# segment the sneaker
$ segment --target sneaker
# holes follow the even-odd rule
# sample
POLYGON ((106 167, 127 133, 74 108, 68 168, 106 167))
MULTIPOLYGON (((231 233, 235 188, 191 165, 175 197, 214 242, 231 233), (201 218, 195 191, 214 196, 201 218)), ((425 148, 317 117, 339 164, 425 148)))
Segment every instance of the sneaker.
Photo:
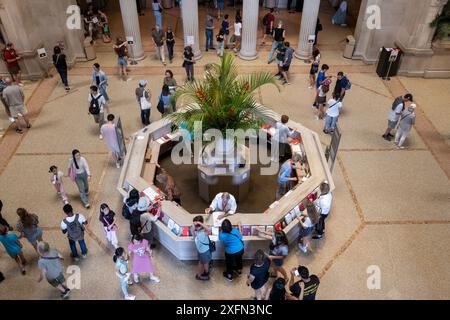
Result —
POLYGON ((230 282, 234 281, 233 280, 233 279, 232 275, 228 274, 225 272, 223 272, 223 275, 226 279, 227 280, 230 282))
POLYGON ((383 138, 388 141, 391 141, 391 138, 387 135, 382 135, 383 138))
POLYGON ((21 87, 22 87, 25 85, 21 82, 17 84, 21 87))
POLYGON ((79 261, 79 257, 73 257, 73 260, 77 262, 79 261))
POLYGON ((151 275, 150 280, 156 283, 159 283, 160 282, 160 278, 156 276, 152 276, 151 275))
POLYGON ((23 134, 23 130, 19 129, 14 130, 17 132, 15 133, 22 134, 23 134))
POLYGON ((397 149, 402 149, 400 150, 406 149, 404 148, 406 147, 397 145, 397 149))
POLYGON ((90 204, 86 204, 85 207, 86 209, 90 209, 90 204))
POLYGON ((81 258, 86 259, 87 257, 87 255, 85 254, 81 256, 83 257, 81 258))
POLYGON ((312 86, 308 86, 308 89, 312 89, 314 87, 312 86))
POLYGON ((100 141, 101 140, 103 140, 103 137, 101 133, 99 136, 100 141))
POLYGON ((154 243, 153 242, 150 246, 151 249, 153 249, 157 247, 158 246, 154 243))
POLYGON ((209 280, 209 276, 207 274, 206 276, 204 275, 198 276, 200 275, 196 275, 195 278, 196 279, 201 281, 205 281, 209 280))
POLYGON ((125 300, 135 300, 135 296, 133 295, 127 295, 126 297, 125 295, 125 300))
POLYGON ((30 129, 32 127, 31 124, 28 124, 27 127, 27 129, 30 129))
POLYGON ((317 240, 319 239, 322 239, 323 237, 323 235, 315 235, 311 238, 317 240))
POLYGON ((64 205, 69 204, 69 201, 65 200, 64 203, 64 205))
POLYGON ((387 135, 392 138, 395 136, 390 133, 387 135))
POLYGON ((210 51, 208 50, 210 49, 206 49, 206 52, 210 51))
POLYGON ((242 271, 240 270, 236 270, 232 271, 238 276, 241 276, 242 275, 242 271))
POLYGON ((68 288, 62 295, 61 293, 61 298, 64 299, 68 298, 71 292, 70 288, 69 290, 68 288))
POLYGON ((116 163, 116 166, 119 170, 121 168, 120 163, 116 163))

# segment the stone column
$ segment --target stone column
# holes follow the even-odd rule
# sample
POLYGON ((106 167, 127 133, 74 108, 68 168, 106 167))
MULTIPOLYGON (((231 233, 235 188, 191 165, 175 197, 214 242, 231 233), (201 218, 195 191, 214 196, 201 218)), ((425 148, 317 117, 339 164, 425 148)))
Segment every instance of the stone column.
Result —
POLYGON ((144 60, 145 56, 142 44, 141 37, 139 21, 136 2, 135 0, 120 0, 120 5, 125 34, 125 36, 132 36, 134 39, 134 45, 131 52, 134 56, 134 60, 144 60))
POLYGON ((308 0, 304 2, 302 16, 300 32, 299 39, 299 43, 296 51, 295 52, 295 56, 299 59, 309 60, 312 54, 312 44, 308 43, 308 39, 309 35, 315 35, 315 32, 320 5, 320 0, 308 0))
POLYGON ((182 18, 183 26, 184 40, 185 46, 192 45, 194 55, 197 60, 201 58, 202 54, 200 50, 199 35, 198 7, 198 0, 183 0, 181 4, 182 6, 182 18), (193 45, 188 41, 188 37, 193 37, 193 45))
POLYGON ((257 58, 257 50, 256 52, 258 30, 259 12, 259 0, 244 0, 243 3, 243 13, 242 40, 241 49, 239 53, 239 58, 246 60, 253 60, 257 58))

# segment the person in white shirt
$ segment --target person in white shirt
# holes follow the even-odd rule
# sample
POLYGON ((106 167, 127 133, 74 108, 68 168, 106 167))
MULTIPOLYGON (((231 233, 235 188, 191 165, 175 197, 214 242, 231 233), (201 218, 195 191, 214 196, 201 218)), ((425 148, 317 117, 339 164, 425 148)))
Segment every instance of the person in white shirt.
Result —
POLYGON ((291 137, 295 131, 288 128, 287 124, 289 121, 289 116, 285 115, 281 115, 281 122, 277 122, 275 128, 276 129, 275 133, 272 137, 272 148, 277 142, 279 146, 279 158, 276 156, 276 152, 272 152, 272 161, 275 162, 279 161, 280 158, 285 158, 286 157, 291 158, 289 153, 290 149, 289 144, 291 140, 291 137))
POLYGON ((336 94, 334 92, 333 94, 333 98, 328 101, 328 108, 326 112, 325 127, 323 131, 325 134, 329 134, 334 132, 339 116, 340 112, 340 110, 342 107, 342 102, 340 102, 336 94))
POLYGON ((76 246, 76 242, 78 242, 80 246, 82 257, 85 258, 87 257, 87 249, 84 238, 84 226, 88 223, 84 215, 80 214, 74 214, 72 206, 69 203, 63 206, 63 210, 67 217, 63 219, 60 225, 61 229, 64 234, 67 234, 71 251, 71 255, 74 260, 78 261, 78 252, 76 246))
POLYGON ((332 204, 332 200, 333 198, 331 193, 329 184, 327 182, 323 182, 320 187, 321 194, 316 201, 316 208, 320 216, 319 221, 316 225, 316 235, 312 239, 322 239, 325 228, 325 222, 330 212, 332 204))
POLYGON ((220 220, 230 215, 232 215, 236 213, 237 208, 237 204, 235 199, 233 195, 232 195, 227 192, 223 192, 216 195, 216 196, 213 200, 210 206, 205 210, 206 214, 210 214, 213 212, 225 212, 219 216, 218 215, 218 220, 220 220))
POLYGON ((234 24, 234 52, 237 53, 241 48, 241 35, 242 23, 240 19, 241 18, 236 18, 236 20, 234 24))
POLYGON ((66 204, 68 203, 68 198, 65 192, 65 191, 62 178, 64 177, 64 173, 61 171, 59 171, 57 167, 53 165, 54 166, 51 166, 49 171, 50 175, 50 180, 57 192, 57 195, 61 197, 62 201, 66 204))
POLYGON ((83 204, 86 208, 90 208, 88 196, 89 192, 89 180, 91 179, 91 175, 89 167, 87 162, 85 158, 81 156, 80 151, 76 150, 72 150, 72 157, 69 161, 68 174, 72 181, 76 183, 80 193, 80 197, 83 204))
MULTIPOLYGON (((90 93, 88 99, 88 106, 89 114, 93 114, 92 115, 94 119, 95 123, 99 124, 99 132, 101 128, 101 127, 104 123, 104 114, 105 108, 109 114, 109 110, 105 98, 99 91, 98 87, 94 85, 90 87, 90 93), (98 112, 92 113, 94 107, 96 109, 97 105, 98 107, 98 112)), ((104 139, 100 131, 99 139, 104 139)))
POLYGON ((413 97, 412 95, 408 93, 403 97, 397 97, 392 105, 392 107, 390 111, 389 110, 388 121, 388 126, 385 132, 382 136, 385 140, 389 141, 394 137, 391 133, 391 131, 395 129, 402 114, 405 109, 407 103, 412 103, 413 101, 413 97))

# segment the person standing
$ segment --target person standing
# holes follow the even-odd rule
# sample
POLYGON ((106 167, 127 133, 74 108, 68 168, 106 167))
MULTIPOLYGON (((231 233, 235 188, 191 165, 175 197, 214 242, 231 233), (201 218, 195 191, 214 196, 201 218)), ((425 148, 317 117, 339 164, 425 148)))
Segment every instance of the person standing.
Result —
POLYGON ((116 223, 115 212, 111 210, 110 210, 109 206, 105 203, 104 203, 100 205, 100 211, 99 220, 102 224, 104 229, 107 241, 116 249, 118 248, 118 243, 117 234, 118 228, 116 223))
POLYGON ((89 192, 89 180, 91 179, 91 175, 88 163, 86 159, 82 157, 80 151, 76 149, 72 151, 72 157, 69 161, 68 171, 68 175, 71 179, 77 185, 80 195, 81 200, 85 208, 89 209, 90 207, 88 196, 89 192))
POLYGON ((118 139, 117 135, 116 126, 114 122, 115 117, 112 113, 107 116, 107 123, 103 124, 100 131, 106 142, 110 151, 111 151, 113 160, 114 160, 117 168, 121 168, 121 163, 122 157, 118 139))
POLYGON ((11 78, 5 78, 5 82, 7 86, 3 91, 3 98, 7 104, 9 108, 11 114, 11 118, 13 119, 16 126, 16 133, 22 134, 23 132, 21 123, 19 117, 26 123, 26 128, 30 129, 31 125, 28 119, 27 115, 27 111, 25 105, 25 96, 23 92, 22 88, 12 82, 11 78))
POLYGON ((95 123, 99 125, 99 132, 100 130, 99 139, 103 139, 100 129, 103 124, 105 119, 104 117, 105 109, 109 113, 109 109, 104 96, 100 93, 97 86, 94 85, 90 87, 90 93, 88 99, 88 114, 92 115, 95 123))
POLYGON ((8 229, 6 230, 12 231, 13 229, 13 227, 8 223, 6 219, 4 219, 4 218, 1 213, 2 213, 3 205, 3 203, 0 199, 0 226, 4 226, 8 229))
POLYGON ((233 281, 233 276, 234 272, 239 277, 242 273, 242 267, 243 269, 242 259, 244 252, 244 244, 242 234, 238 228, 233 228, 230 220, 226 219, 222 222, 221 231, 219 235, 219 240, 223 242, 225 252, 226 270, 223 275, 229 282, 233 281))
POLYGON ((343 0, 340 5, 339 8, 335 14, 332 18, 332 24, 337 25, 342 27, 346 27, 347 26, 346 21, 346 19, 348 4, 346 0, 343 0))
POLYGON ((120 284, 123 295, 125 300, 135 300, 135 296, 128 293, 128 288, 130 283, 130 279, 131 273, 129 272, 128 261, 128 256, 125 250, 121 246, 115 250, 113 260, 115 264, 115 271, 117 276, 120 280, 120 284))
POLYGON ((153 27, 152 32, 152 38, 155 48, 158 58, 162 61, 163 65, 166 65, 165 59, 164 46, 164 33, 160 25, 156 24, 154 29, 153 27))
POLYGON ((100 94, 105 98, 106 103, 109 103, 110 99, 107 93, 107 88, 109 84, 108 82, 108 78, 103 70, 101 69, 100 64, 96 63, 93 66, 93 70, 91 79, 92 81, 91 85, 96 85, 99 90, 100 94))
POLYGON ((224 53, 224 44, 225 38, 224 31, 221 29, 220 28, 218 35, 217 34, 216 39, 218 46, 217 51, 217 55, 220 57, 222 57, 224 53))
POLYGON ((87 258, 87 249, 86 244, 84 238, 85 230, 85 226, 88 223, 84 215, 80 214, 74 214, 72 206, 69 203, 63 206, 63 210, 67 217, 63 219, 60 226, 63 234, 67 234, 68 239, 71 252, 71 257, 76 261, 78 261, 78 252, 76 246, 76 242, 78 242, 81 250, 82 258, 87 258))
POLYGON ((394 143, 397 147, 399 149, 405 149, 404 145, 403 144, 405 140, 408 136, 412 128, 416 121, 416 113, 415 115, 416 104, 412 103, 408 108, 408 110, 403 113, 399 121, 399 125, 396 133, 394 143))
POLYGON ((240 51, 241 47, 241 35, 242 25, 242 21, 240 17, 236 17, 234 24, 234 52, 236 53, 240 51))
POLYGON ((389 141, 394 137, 391 133, 392 130, 396 128, 399 120, 401 116, 405 109, 407 103, 412 103, 413 101, 413 96, 409 93, 402 97, 401 96, 396 98, 393 103, 388 118, 388 127, 385 132, 382 136, 384 139, 389 141))
POLYGON ((323 64, 320 71, 319 71, 316 82, 316 91, 319 88, 323 81, 327 78, 326 73, 329 69, 329 66, 327 64, 323 64))
POLYGON ((328 217, 331 210, 332 202, 333 197, 330 191, 330 187, 328 183, 323 182, 320 187, 321 194, 316 201, 316 209, 320 214, 319 222, 315 226, 316 233, 313 237, 313 239, 322 239, 325 231, 325 221, 328 217))
POLYGON ((290 85, 289 80, 289 74, 288 74, 294 53, 294 49, 290 47, 290 43, 289 42, 285 42, 284 44, 285 48, 285 55, 282 67, 281 68, 281 73, 284 80, 283 84, 286 84, 290 85))
POLYGON ((269 254, 268 259, 270 259, 273 264, 274 273, 272 276, 276 278, 279 271, 283 275, 284 279, 288 278, 286 271, 283 267, 284 260, 288 255, 289 251, 288 240, 286 234, 281 230, 277 230, 273 232, 268 232, 258 227, 256 229, 260 235, 261 234, 270 237, 272 241, 269 247, 269 254))
POLYGON ((172 94, 175 92, 177 85, 177 83, 171 70, 166 70, 165 75, 163 82, 163 85, 168 85, 170 90, 172 94))
POLYGON ((289 158, 291 153, 289 144, 292 139, 294 132, 295 131, 290 129, 287 124, 289 121, 289 116, 285 115, 282 115, 280 121, 276 123, 275 129, 276 129, 274 134, 271 139, 272 147, 272 162, 278 162, 282 158, 289 158), (274 149, 277 144, 278 146, 278 156, 274 149))
POLYGON ((343 72, 341 71, 342 72, 338 72, 337 77, 336 83, 335 85, 334 92, 341 102, 343 102, 347 90, 349 90, 351 86, 350 82, 343 72))
POLYGON ((4 56, 6 61, 7 69, 11 76, 13 81, 19 86, 23 86, 22 82, 21 81, 21 69, 19 65, 18 61, 22 59, 23 58, 19 55, 18 55, 12 43, 8 43, 4 51, 4 56))
POLYGON ((206 50, 208 53, 209 49, 214 50, 215 50, 213 43, 214 31, 214 24, 213 17, 209 14, 207 14, 205 27, 206 43, 206 50))
POLYGON ((229 15, 225 13, 224 18, 221 24, 221 30, 223 31, 224 35, 224 48, 227 49, 229 48, 230 36, 230 28, 229 15))
POLYGON ((152 7, 153 11, 156 21, 156 25, 158 25, 162 28, 162 7, 158 0, 153 0, 152 7))
POLYGON ((60 47, 55 45, 54 50, 53 59, 53 63, 61 78, 63 84, 64 84, 66 92, 70 92, 70 88, 68 82, 68 68, 66 60, 66 55, 62 53, 62 51, 60 47))
POLYGON ((268 64, 269 64, 273 61, 273 57, 277 48, 281 45, 283 45, 283 42, 285 38, 285 29, 283 28, 283 24, 281 20, 278 23, 278 24, 277 28, 275 28, 273 33, 274 33, 273 41, 271 50, 268 57, 268 64))
POLYGON ((185 68, 188 82, 189 81, 194 81, 194 69, 195 59, 192 48, 191 46, 188 46, 184 48, 184 55, 183 53, 184 58, 183 67, 185 68))
POLYGON ((312 54, 313 61, 311 65, 310 74, 310 84, 309 89, 311 89, 315 86, 316 80, 316 74, 318 73, 319 69, 320 62, 321 56, 319 49, 318 50, 317 46, 314 46, 313 51, 313 56, 312 54))
POLYGON ((136 88, 135 93, 136 99, 139 104, 141 112, 141 121, 144 127, 149 125, 150 123, 151 103, 151 95, 150 91, 145 89, 148 83, 146 80, 140 80, 139 82, 139 86, 140 87, 136 88))
POLYGON ((118 57, 118 63, 119 77, 124 81, 128 81, 132 79, 128 77, 127 71, 128 61, 127 63, 128 58, 127 41, 123 41, 120 37, 116 39, 116 43, 113 47, 118 57))
POLYGON ((157 221, 159 217, 161 212, 161 208, 160 203, 156 202, 150 205, 149 201, 147 208, 138 208, 138 210, 143 209, 142 212, 143 212, 140 216, 140 226, 141 231, 140 233, 145 240, 147 240, 149 245, 151 249, 155 249, 156 245, 154 241, 153 230, 153 224, 157 221))
POLYGON ((212 259, 212 253, 210 249, 210 239, 208 235, 211 228, 205 224, 202 216, 196 216, 193 220, 193 234, 199 260, 197 273, 195 277, 198 280, 210 280, 209 266, 212 259))
POLYGON ((5 109, 5 112, 10 119, 11 121, 11 113, 8 105, 3 96, 3 91, 7 86, 7 85, 2 77, 0 75, 0 99, 5 109))
POLYGON ((306 207, 306 211, 302 212, 302 216, 296 217, 300 224, 299 233, 299 249, 304 253, 308 252, 310 242, 312 238, 312 234, 314 229, 314 225, 319 221, 319 214, 314 204, 311 200, 308 200, 306 207))
POLYGON ((282 198, 287 192, 293 188, 293 183, 299 180, 298 179, 294 174, 296 166, 294 161, 291 159, 289 159, 281 166, 280 171, 278 177, 278 181, 276 193, 276 200, 278 200, 282 198))
POLYGON ((37 250, 39 254, 38 267, 41 271, 39 277, 37 281, 39 283, 45 278, 50 285, 60 291, 60 295, 62 299, 66 298, 70 295, 71 291, 66 285, 66 281, 64 275, 64 265, 60 262, 64 260, 62 255, 58 251, 54 249, 50 249, 49 243, 44 242, 40 242, 38 245, 37 250))
POLYGON ((43 241, 43 232, 39 225, 39 219, 37 215, 28 213, 27 209, 21 208, 17 208, 17 214, 20 218, 17 224, 16 230, 20 233, 20 238, 26 238, 28 242, 32 245, 37 252, 37 247, 38 243, 43 241))
POLYGON ((50 180, 57 192, 57 195, 60 196, 64 204, 68 204, 68 198, 65 192, 64 186, 62 178, 64 177, 64 173, 62 171, 58 171, 57 167, 53 165, 53 166, 50 167, 49 172, 50 176, 50 180))
POLYGON ((262 21, 264 26, 263 39, 261 45, 262 46, 266 45, 265 44, 266 37, 268 36, 272 37, 273 35, 274 28, 275 24, 275 18, 273 14, 274 13, 274 9, 272 8, 270 8, 268 13, 264 16, 262 21))
POLYGON ((165 39, 166 37, 166 43, 168 51, 169 59, 170 63, 172 63, 174 55, 174 48, 175 40, 175 36, 170 25, 167 28, 165 39))
POLYGON ((342 103, 336 93, 333 93, 333 98, 328 101, 328 108, 326 111, 325 126, 323 132, 326 134, 333 134, 340 114, 340 110, 342 107, 342 103))
POLYGON ((175 111, 172 106, 171 99, 171 95, 170 91, 169 86, 165 85, 163 85, 161 93, 159 96, 158 102, 163 104, 163 109, 164 111, 162 115, 164 117, 174 112, 175 111))
POLYGON ((310 275, 307 267, 300 266, 291 270, 291 276, 289 282, 289 289, 292 294, 286 296, 287 300, 301 300, 310 301, 315 300, 316 295, 320 282, 319 278, 315 275, 310 275), (294 283, 295 276, 299 276, 300 280, 294 283))
POLYGON ((150 273, 150 280, 156 283, 160 283, 160 279, 154 275, 154 267, 152 261, 152 251, 149 247, 148 241, 142 238, 140 234, 133 235, 132 241, 128 247, 129 254, 132 260, 132 271, 135 284, 139 283, 139 273, 150 273))
POLYGON ((295 13, 295 10, 292 5, 293 0, 288 0, 287 5, 287 9, 289 13, 295 13))
POLYGON ((8 233, 8 228, 0 224, 0 241, 4 246, 7 253, 12 259, 16 261, 21 271, 22 275, 26 274, 25 266, 27 262, 23 254, 22 249, 22 245, 19 240, 19 237, 14 233, 8 233))
POLYGON ((264 252, 260 249, 256 251, 254 258, 254 263, 251 265, 249 274, 247 280, 247 286, 251 286, 255 291, 256 300, 265 300, 266 298, 268 288, 267 287, 267 283, 269 279, 269 271, 271 263, 264 252))
POLYGON ((286 288, 285 290, 286 283, 286 279, 284 278, 277 278, 274 282, 271 290, 268 295, 268 299, 266 300, 273 301, 282 301, 286 300, 286 288))

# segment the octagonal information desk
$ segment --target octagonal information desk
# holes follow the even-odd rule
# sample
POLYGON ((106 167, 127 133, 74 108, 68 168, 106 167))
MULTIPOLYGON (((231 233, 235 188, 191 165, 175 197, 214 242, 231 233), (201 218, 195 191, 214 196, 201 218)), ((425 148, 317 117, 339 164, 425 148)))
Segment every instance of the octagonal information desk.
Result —
MULTIPOLYGON (((245 249, 244 259, 252 259, 257 248, 267 251, 270 241, 258 235, 256 227, 262 228, 268 231, 280 228, 287 234, 290 244, 296 244, 299 232, 299 224, 296 218, 300 213, 301 204, 312 194, 318 194, 321 182, 328 181, 332 192, 335 187, 318 135, 300 124, 290 121, 287 126, 296 131, 298 138, 291 144, 292 154, 298 153, 307 161, 308 175, 278 201, 273 202, 264 212, 256 213, 239 213, 239 201, 237 214, 228 217, 233 225, 242 224, 245 249)), ((151 124, 132 136, 117 187, 123 197, 127 197, 129 191, 133 188, 148 195, 150 199, 164 195, 154 184, 157 163, 160 155, 169 151, 179 142, 181 134, 177 131, 172 132, 173 124, 165 118, 151 124)), ((161 244, 180 260, 197 260, 197 253, 194 241, 190 231, 194 214, 190 213, 173 201, 162 200, 162 216, 155 224, 153 232, 161 244)), ((213 259, 224 259, 223 244, 216 239, 220 228, 213 227, 210 238, 216 242, 217 250, 213 255, 213 259)), ((271 112, 264 127, 269 136, 273 126, 280 120, 280 115, 271 112)), ((203 215, 207 224, 214 226, 212 215, 203 215)), ((273 175, 273 179, 277 179, 277 175, 273 175)), ((178 177, 174 176, 175 182, 178 177)))

